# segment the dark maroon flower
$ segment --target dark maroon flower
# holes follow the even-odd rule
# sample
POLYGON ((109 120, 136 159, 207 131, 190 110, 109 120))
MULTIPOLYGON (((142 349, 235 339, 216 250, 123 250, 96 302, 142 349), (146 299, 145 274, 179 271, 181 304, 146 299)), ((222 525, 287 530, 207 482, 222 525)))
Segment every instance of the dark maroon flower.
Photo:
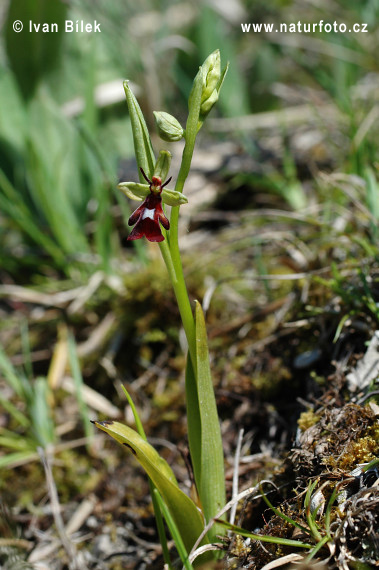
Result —
POLYGON ((141 167, 141 171, 144 177, 149 184, 150 193, 139 207, 133 212, 128 221, 129 226, 135 225, 127 240, 134 240, 139 239, 145 236, 150 242, 160 242, 164 240, 159 223, 160 222, 165 229, 169 231, 170 224, 162 209, 162 199, 161 197, 162 189, 170 182, 171 178, 163 184, 161 178, 153 175, 152 180, 149 180, 141 167))

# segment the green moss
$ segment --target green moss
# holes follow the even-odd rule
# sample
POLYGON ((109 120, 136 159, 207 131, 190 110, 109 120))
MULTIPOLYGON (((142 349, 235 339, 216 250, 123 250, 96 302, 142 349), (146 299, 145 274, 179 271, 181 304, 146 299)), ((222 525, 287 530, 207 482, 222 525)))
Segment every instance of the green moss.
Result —
POLYGON ((369 462, 376 458, 378 453, 379 431, 379 424, 376 420, 375 424, 368 427, 364 435, 355 441, 350 441, 345 451, 338 460, 338 467, 343 470, 350 470, 357 466, 357 464, 369 462))
POLYGON ((320 419, 320 415, 316 414, 313 410, 307 410, 309 411, 302 412, 298 420, 298 425, 301 431, 305 431, 309 428, 316 424, 319 420, 320 419))

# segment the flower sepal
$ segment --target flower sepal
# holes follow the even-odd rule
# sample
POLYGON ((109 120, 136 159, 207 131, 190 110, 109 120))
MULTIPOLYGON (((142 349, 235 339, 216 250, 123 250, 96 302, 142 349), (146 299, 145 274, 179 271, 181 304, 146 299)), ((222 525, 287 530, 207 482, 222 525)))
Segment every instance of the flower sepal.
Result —
POLYGON ((148 184, 144 184, 133 182, 121 182, 117 186, 126 196, 132 200, 139 201, 143 200, 149 195, 150 191, 148 184))
MULTIPOLYGON (((133 200, 140 201, 145 199, 150 193, 150 185, 133 182, 121 182, 118 187, 127 197, 133 200)), ((179 206, 188 203, 187 197, 183 194, 179 192, 167 188, 163 188, 161 195, 162 200, 166 205, 173 206, 179 206)))

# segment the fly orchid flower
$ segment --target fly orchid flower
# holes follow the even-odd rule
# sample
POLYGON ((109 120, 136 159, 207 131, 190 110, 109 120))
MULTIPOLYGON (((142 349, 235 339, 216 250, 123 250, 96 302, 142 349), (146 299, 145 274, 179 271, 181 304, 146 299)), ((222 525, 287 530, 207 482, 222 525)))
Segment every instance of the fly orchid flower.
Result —
POLYGON ((132 240, 141 239, 144 235, 149 241, 156 242, 160 242, 164 240, 161 230, 160 223, 167 231, 170 227, 170 223, 162 209, 162 203, 175 207, 187 203, 188 201, 185 195, 180 192, 166 188, 171 179, 170 177, 163 185, 160 174, 164 177, 169 168, 165 164, 167 151, 161 151, 154 173, 151 180, 146 175, 143 169, 140 169, 144 178, 148 184, 144 184, 133 182, 123 182, 118 185, 119 189, 130 198, 134 200, 143 200, 143 203, 133 212, 128 221, 128 225, 135 226, 127 239, 132 240))
POLYGON ((170 225, 169 220, 165 215, 162 208, 162 199, 161 194, 164 187, 171 181, 171 176, 163 185, 160 176, 153 176, 151 181, 146 175, 141 167, 142 174, 149 185, 150 193, 139 207, 133 212, 128 221, 129 226, 135 226, 127 239, 132 240, 141 239, 144 235, 150 242, 160 242, 164 240, 159 223, 160 222, 165 229, 169 231, 170 225))

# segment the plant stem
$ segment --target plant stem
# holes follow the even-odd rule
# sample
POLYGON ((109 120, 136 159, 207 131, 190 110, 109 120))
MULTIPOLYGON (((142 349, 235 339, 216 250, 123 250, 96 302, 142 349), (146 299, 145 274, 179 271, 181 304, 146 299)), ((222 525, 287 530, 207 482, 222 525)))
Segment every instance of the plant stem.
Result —
POLYGON ((192 361, 195 363, 196 348, 195 337, 195 324, 186 286, 185 284, 180 255, 175 265, 167 241, 167 239, 159 244, 162 256, 164 260, 176 298, 183 326, 185 332, 192 361))
MULTIPOLYGON (((196 362, 195 323, 189 299, 184 277, 179 247, 178 232, 179 206, 171 208, 170 225, 169 250, 170 258, 174 271, 170 271, 164 252, 164 247, 160 248, 170 275, 171 280, 176 296, 181 317, 189 348, 189 352, 195 368, 196 362)), ((184 185, 190 169, 198 128, 202 90, 202 73, 200 69, 195 79, 185 134, 186 142, 183 152, 181 165, 176 183, 175 190, 179 192, 183 191, 184 185)))

